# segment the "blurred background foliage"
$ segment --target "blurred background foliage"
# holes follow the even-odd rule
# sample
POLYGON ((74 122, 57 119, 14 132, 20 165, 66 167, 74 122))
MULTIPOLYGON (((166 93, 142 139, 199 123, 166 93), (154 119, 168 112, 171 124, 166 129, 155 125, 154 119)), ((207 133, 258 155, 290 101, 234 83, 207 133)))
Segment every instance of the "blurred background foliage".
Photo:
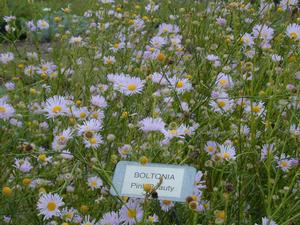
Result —
MULTIPOLYGON (((5 35, 5 27, 6 23, 2 17, 11 15, 16 16, 17 20, 16 21, 17 28, 20 32, 25 25, 25 21, 41 19, 42 18, 47 20, 62 11, 61 9, 69 7, 72 11, 71 10, 72 14, 78 15, 82 15, 87 10, 89 5, 98 1, 92 0, 46 0, 0 0, 0 42, 6 40, 5 35), (46 8, 50 8, 51 10, 50 12, 43 10, 46 8)), ((14 36, 17 39, 26 39, 26 34, 24 33, 19 34, 14 36)), ((49 39, 49 34, 44 34, 42 40, 49 39)))

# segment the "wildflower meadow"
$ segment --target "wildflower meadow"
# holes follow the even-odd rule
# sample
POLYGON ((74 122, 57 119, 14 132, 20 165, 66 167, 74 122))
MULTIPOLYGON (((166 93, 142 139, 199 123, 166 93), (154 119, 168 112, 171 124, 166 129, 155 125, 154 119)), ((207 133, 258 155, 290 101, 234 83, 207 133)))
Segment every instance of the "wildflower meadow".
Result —
POLYGON ((300 2, 296 0, 223 1, 161 0, 0 0, 0 224, 21 225, 190 225, 300 225, 300 20, 300 2), (143 183, 130 183, 130 187, 125 187, 126 180, 135 179, 143 183), (135 169, 134 176, 129 178, 129 167, 135 169), (153 179, 154 183, 143 182, 144 179, 153 179), (121 164, 127 168, 116 169, 121 164))

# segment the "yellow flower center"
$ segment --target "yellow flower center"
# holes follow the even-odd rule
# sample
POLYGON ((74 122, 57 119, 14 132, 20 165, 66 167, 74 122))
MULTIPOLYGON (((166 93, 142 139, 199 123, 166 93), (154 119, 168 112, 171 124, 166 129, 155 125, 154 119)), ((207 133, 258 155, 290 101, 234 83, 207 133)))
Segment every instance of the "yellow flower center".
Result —
POLYGON ((114 62, 110 59, 108 59, 107 62, 107 64, 112 65, 113 63, 114 62))
POLYGON ((284 168, 288 166, 288 165, 287 161, 283 161, 280 163, 282 168, 283 166, 284 168))
POLYGON ((224 79, 223 79, 219 81, 221 85, 221 86, 225 86, 227 83, 228 82, 224 79))
POLYGON ((59 139, 59 143, 64 143, 66 139, 64 136, 59 136, 58 141, 59 139))
POLYGON ((252 112, 257 113, 259 113, 261 110, 262 109, 258 106, 253 106, 252 108, 252 112))
POLYGON ((229 159, 230 158, 230 154, 227 152, 226 151, 223 155, 224 159, 229 159))
POLYGON ((120 44, 119 43, 115 43, 114 46, 114 48, 118 49, 120 46, 120 44))
POLYGON ((92 144, 96 144, 97 143, 97 139, 94 137, 93 137, 89 139, 89 142, 92 144))
POLYGON ((52 110, 53 113, 58 113, 62 111, 62 107, 60 106, 54 106, 52 110))
POLYGON ((43 21, 41 25, 43 26, 41 27, 47 27, 47 25, 46 21, 43 21))
POLYGON ((72 219, 73 215, 73 213, 69 213, 71 212, 65 214, 65 218, 72 219))
POLYGON ((157 60, 160 61, 164 61, 166 57, 165 56, 163 53, 159 53, 157 56, 157 60))
POLYGON ((225 101, 221 100, 218 100, 217 103, 220 108, 226 107, 224 106, 226 105, 225 101))
POLYGON ((213 152, 214 151, 214 147, 212 146, 208 146, 208 148, 207 148, 209 152, 213 152))
POLYGON ((0 106, 0 113, 5 113, 6 112, 6 108, 2 106, 0 106))
POLYGON ((129 154, 129 151, 127 150, 122 150, 122 154, 127 155, 129 154))
POLYGON ((184 128, 184 133, 187 134, 189 134, 190 130, 186 128, 185 130, 184 128))
POLYGON ((80 114, 80 118, 86 118, 87 114, 85 112, 81 112, 80 114))
POLYGON ((97 113, 93 113, 92 116, 93 117, 91 118, 98 119, 98 114, 97 113))
POLYGON ((182 81, 178 81, 176 85, 177 88, 182 88, 184 86, 184 82, 182 81))
POLYGON ((220 211, 217 213, 217 217, 222 220, 226 219, 225 218, 225 212, 224 211, 220 211))
POLYGON ((128 209, 127 214, 130 219, 131 217, 131 219, 136 217, 137 211, 136 213, 136 209, 130 209, 132 208, 128 209))
POLYGON ((42 66, 41 69, 42 71, 46 72, 48 69, 48 67, 46 66, 42 66))
POLYGON ((169 130, 169 133, 173 135, 176 135, 177 133, 177 129, 171 129, 173 130, 169 130))
POLYGON ((12 193, 12 189, 9 187, 3 187, 2 192, 4 193, 2 194, 9 195, 12 193))
POLYGON ((91 181, 91 185, 92 187, 96 187, 97 186, 97 182, 95 181, 91 181))
POLYGON ((128 88, 129 91, 135 91, 137 89, 137 85, 132 83, 133 84, 129 84, 127 88, 128 88))
POLYGON ((47 208, 49 211, 54 211, 55 210, 57 206, 55 202, 54 201, 50 201, 49 203, 48 201, 47 208))
POLYGON ((151 216, 150 215, 149 220, 150 222, 154 222, 155 220, 155 218, 151 216))
POLYGON ((293 40, 297 39, 298 37, 297 33, 295 32, 291 32, 290 35, 293 40))
POLYGON ((44 162, 45 160, 46 162, 46 155, 44 154, 42 154, 38 156, 38 158, 39 160, 44 162))

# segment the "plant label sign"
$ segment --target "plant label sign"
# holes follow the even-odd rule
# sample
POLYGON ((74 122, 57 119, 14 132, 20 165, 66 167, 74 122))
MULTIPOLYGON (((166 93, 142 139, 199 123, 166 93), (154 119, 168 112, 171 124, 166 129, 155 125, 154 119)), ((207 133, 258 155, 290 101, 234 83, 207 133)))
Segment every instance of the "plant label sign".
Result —
POLYGON ((142 165, 136 162, 124 161, 120 161, 117 165, 115 171, 113 179, 113 184, 110 190, 111 194, 114 195, 142 198, 145 197, 144 184, 151 184, 152 187, 155 188, 158 195, 158 199, 165 200, 170 200, 175 201, 184 202, 187 197, 193 194, 194 180, 196 172, 195 168, 188 166, 182 166, 167 164, 150 163, 145 165, 142 165))

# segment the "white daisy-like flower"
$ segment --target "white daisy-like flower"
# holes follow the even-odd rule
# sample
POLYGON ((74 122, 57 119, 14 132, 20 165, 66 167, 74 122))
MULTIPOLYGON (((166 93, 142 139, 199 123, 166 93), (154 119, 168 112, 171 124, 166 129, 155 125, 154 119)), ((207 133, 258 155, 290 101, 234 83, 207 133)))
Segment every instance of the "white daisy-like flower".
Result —
POLYGON ((115 45, 114 43, 110 49, 111 50, 114 52, 118 52, 117 51, 124 48, 125 46, 125 42, 116 42, 115 45))
POLYGON ((227 145, 219 145, 220 152, 219 154, 221 158, 227 161, 228 160, 235 159, 236 151, 235 153, 235 148, 233 146, 227 145))
POLYGON ((188 126, 184 124, 182 124, 179 126, 179 130, 182 130, 184 135, 191 136, 193 135, 195 130, 196 130, 196 128, 192 126, 188 126))
POLYGON ((292 10, 293 8, 297 8, 298 6, 298 0, 281 0, 280 3, 280 5, 279 6, 284 10, 288 10, 286 9, 292 10))
POLYGON ((102 181, 99 177, 95 176, 91 177, 89 177, 88 180, 88 185, 92 190, 99 189, 103 186, 103 182, 102 181))
POLYGON ((102 128, 102 122, 100 120, 94 119, 90 119, 92 120, 84 121, 82 125, 78 125, 77 129, 78 135, 80 135, 84 134, 86 138, 88 138, 92 137, 93 134, 101 130, 102 128))
POLYGON ((174 203, 173 201, 167 200, 161 200, 160 202, 160 206, 162 210, 162 211, 167 212, 172 208, 173 208, 175 204, 174 203))
POLYGON ((185 78, 180 79, 182 78, 172 77, 174 78, 169 79, 172 86, 172 88, 174 88, 178 93, 182 93, 186 91, 188 91, 192 89, 192 86, 189 80, 185 78))
POLYGON ((254 27, 252 31, 254 37, 256 38, 260 38, 265 41, 270 41, 273 37, 274 32, 273 28, 270 27, 264 24, 264 25, 259 24, 255 26, 254 27))
POLYGON ((182 127, 176 127, 178 128, 165 129, 162 131, 165 136, 165 139, 170 140, 173 138, 184 138, 185 132, 184 133, 184 128, 182 127))
POLYGON ((252 35, 248 33, 246 33, 242 36, 241 40, 244 46, 249 46, 249 47, 253 46, 254 42, 252 35))
POLYGON ((82 107, 76 108, 78 107, 73 107, 72 110, 72 112, 76 118, 83 120, 87 119, 87 118, 90 114, 90 113, 87 107, 82 107))
POLYGON ((133 24, 131 25, 131 29, 132 27, 135 31, 139 31, 143 29, 145 25, 145 23, 141 18, 137 18, 133 20, 133 24))
POLYGON ((60 155, 61 158, 71 160, 69 159, 73 159, 73 154, 68 150, 63 150, 60 155))
POLYGON ((300 126, 295 125, 297 124, 293 124, 291 125, 289 130, 292 135, 297 137, 300 136, 300 126))
POLYGON ((141 78, 135 77, 127 77, 127 79, 125 79, 121 85, 121 91, 126 95, 130 95, 140 93, 143 89, 145 81, 140 79, 141 78))
POLYGON ((149 4, 145 6, 145 10, 148 12, 154 12, 158 10, 159 6, 160 5, 155 5, 155 3, 154 2, 150 2, 149 4))
POLYGON ((291 24, 289 24, 286 30, 286 32, 287 36, 291 38, 292 40, 296 41, 300 40, 300 25, 299 25, 295 23, 291 24))
POLYGON ((281 168, 282 171, 286 172, 291 168, 292 164, 290 160, 288 159, 281 159, 280 161, 279 159, 277 163, 279 168, 281 168))
POLYGON ((189 104, 186 102, 180 102, 181 107, 184 112, 189 112, 189 104))
POLYGON ((37 204, 37 208, 39 211, 39 215, 43 215, 45 220, 56 216, 60 216, 60 211, 59 207, 60 207, 64 205, 63 199, 57 194, 53 194, 49 193, 51 194, 42 194, 39 199, 37 204))
POLYGON ((72 36, 69 41, 70 44, 75 44, 79 45, 83 44, 83 38, 79 36, 72 36))
POLYGON ((283 60, 282 56, 281 56, 277 54, 272 54, 272 56, 271 57, 273 62, 279 62, 283 60))
POLYGON ((60 96, 54 96, 52 97, 47 99, 45 103, 44 101, 44 110, 43 110, 47 115, 48 118, 53 118, 59 116, 64 116, 68 114, 69 112, 69 110, 67 106, 69 103, 69 101, 64 98, 66 97, 60 96))
POLYGON ((77 212, 77 210, 73 208, 68 208, 66 207, 62 209, 61 212, 61 219, 62 219, 68 222, 71 222, 73 218, 77 212))
POLYGON ((179 33, 180 30, 178 26, 174 24, 170 24, 162 23, 159 27, 158 35, 172 33, 174 34, 179 33))
POLYGON ((167 85, 168 83, 166 79, 164 78, 163 74, 156 72, 152 74, 151 75, 151 80, 154 84, 155 83, 163 85, 167 85))
POLYGON ((127 144, 123 145, 123 146, 118 148, 118 151, 122 158, 125 159, 129 156, 132 151, 132 146, 127 144))
POLYGON ((0 101, 0 119, 6 120, 10 118, 15 114, 15 110, 11 105, 6 102, 4 98, 1 98, 0 101))
POLYGON ((106 77, 108 77, 108 80, 112 82, 115 90, 119 91, 125 95, 130 95, 138 93, 140 93, 143 89, 145 81, 140 79, 139 77, 132 77, 126 74, 110 74, 106 77))
POLYGON ((9 52, 5 53, 1 53, 0 56, 0 62, 4 64, 8 64, 10 61, 14 60, 14 54, 12 52, 9 52))
POLYGON ((91 219, 89 215, 85 216, 83 220, 80 224, 81 225, 96 225, 96 220, 95 219, 91 219))
POLYGON ((216 17, 217 24, 219 24, 221 26, 225 26, 226 24, 226 19, 222 18, 223 17, 218 17, 217 19, 216 17))
POLYGON ((181 35, 177 35, 175 36, 170 38, 171 45, 169 50, 171 50, 171 51, 175 49, 175 50, 178 49, 182 48, 181 41, 182 41, 182 37, 181 35))
POLYGON ((30 171, 33 167, 29 161, 29 159, 27 158, 23 158, 25 159, 15 159, 15 163, 14 167, 21 171, 21 172, 26 173, 30 171))
POLYGON ((101 135, 97 134, 94 134, 90 137, 85 137, 84 139, 84 143, 86 148, 95 148, 99 147, 99 145, 103 143, 101 135))
POLYGON ((107 103, 106 99, 102 96, 98 95, 94 96, 92 96, 91 99, 91 104, 92 104, 101 108, 105 108, 107 107, 107 103))
POLYGON ((44 74, 48 75, 49 76, 54 73, 56 73, 57 66, 52 62, 43 62, 37 70, 36 72, 39 74, 43 75, 44 74))
POLYGON ((230 76, 226 74, 221 72, 222 73, 219 73, 216 80, 218 88, 224 89, 228 89, 228 88, 232 87, 233 83, 233 82, 230 76))
POLYGON ((31 77, 32 76, 34 75, 37 68, 35 66, 29 65, 30 66, 26 66, 24 69, 24 74, 31 77))
POLYGON ((37 29, 36 24, 35 26, 34 21, 31 20, 31 21, 26 22, 26 25, 30 32, 31 31, 36 31, 37 29))
POLYGON ((220 113, 230 111, 232 109, 234 102, 233 100, 229 98, 228 94, 224 92, 223 92, 219 94, 219 95, 215 100, 211 100, 209 104, 213 109, 216 112, 220 113))
POLYGON ((270 144, 265 144, 262 146, 261 153, 261 160, 263 160, 267 159, 268 156, 272 154, 272 151, 273 153, 275 149, 275 145, 272 143, 270 144))
POLYGON ((103 59, 104 64, 109 65, 113 65, 116 61, 115 57, 113 56, 106 56, 108 57, 104 56, 103 59))
POLYGON ((219 61, 220 60, 219 57, 213 54, 208 54, 210 55, 207 55, 206 59, 209 61, 216 62, 214 61, 219 61))
POLYGON ((263 103, 261 102, 255 103, 257 102, 253 102, 249 104, 248 104, 245 110, 247 111, 245 112, 252 113, 258 116, 263 115, 265 108, 263 103))
POLYGON ((90 115, 90 118, 102 121, 104 117, 104 112, 102 110, 98 109, 99 110, 92 111, 90 115))
POLYGON ((68 141, 72 138, 72 134, 73 132, 72 128, 68 128, 64 130, 59 134, 60 135, 55 136, 52 144, 52 148, 55 150, 61 150, 66 147, 68 141))
POLYGON ((164 46, 167 42, 166 38, 159 36, 155 36, 150 40, 151 46, 152 46, 157 49, 159 49, 164 46))
POLYGON ((139 122, 140 129, 145 132, 155 131, 159 131, 162 132, 164 130, 165 126, 165 125, 164 121, 160 118, 155 118, 147 117, 145 118, 139 122))
POLYGON ((9 16, 5 16, 4 15, 3 20, 8 23, 13 21, 16 20, 16 17, 11 15, 9 16))
POLYGON ((274 221, 273 220, 266 218, 268 217, 263 217, 262 220, 262 225, 279 225, 274 221))
POLYGON ((217 150, 218 143, 217 143, 213 141, 208 141, 206 144, 204 149, 208 154, 213 155, 214 155, 217 150))
POLYGON ((41 30, 47 30, 49 27, 49 23, 45 20, 38 20, 37 23, 37 27, 41 30))

